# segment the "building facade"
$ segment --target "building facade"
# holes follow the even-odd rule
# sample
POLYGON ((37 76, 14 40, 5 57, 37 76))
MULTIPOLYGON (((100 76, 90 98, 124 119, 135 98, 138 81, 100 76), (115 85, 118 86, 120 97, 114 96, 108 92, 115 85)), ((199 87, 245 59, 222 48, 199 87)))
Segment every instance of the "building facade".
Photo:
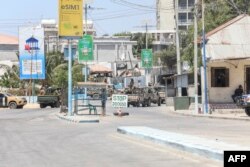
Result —
POLYGON ((193 0, 177 0, 178 7, 176 9, 175 4, 175 0, 157 0, 156 2, 157 12, 156 11, 157 29, 160 30, 174 30, 176 26, 175 25, 175 10, 178 10, 178 22, 179 30, 187 30, 189 26, 193 24, 193 14, 192 10, 194 6, 195 1, 193 0))
POLYGON ((250 94, 250 29, 250 16, 243 14, 231 20, 211 31, 206 34, 207 43, 206 46, 206 55, 208 63, 207 64, 208 91, 209 103, 224 103, 233 102, 232 96, 234 93, 235 89, 242 85, 245 93, 250 94))

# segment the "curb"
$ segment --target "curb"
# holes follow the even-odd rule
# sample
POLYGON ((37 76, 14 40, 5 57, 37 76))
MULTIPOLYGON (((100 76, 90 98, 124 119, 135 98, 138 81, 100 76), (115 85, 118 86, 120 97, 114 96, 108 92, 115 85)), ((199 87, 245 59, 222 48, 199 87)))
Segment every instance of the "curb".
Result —
POLYGON ((228 144, 223 142, 210 140, 202 138, 189 135, 180 134, 151 128, 147 127, 136 127, 130 126, 132 127, 118 127, 117 130, 118 133, 129 135, 139 138, 151 141, 155 143, 160 144, 166 145, 179 150, 184 151, 208 158, 223 161, 224 154, 224 150, 238 150, 242 147, 231 144, 228 144))
POLYGON ((250 121, 250 119, 248 118, 244 118, 230 117, 217 116, 209 115, 199 115, 191 114, 183 113, 172 111, 169 112, 179 115, 186 116, 197 117, 201 117, 214 119, 218 119, 233 120, 239 120, 246 121, 250 121))
POLYGON ((68 121, 74 123, 99 123, 99 119, 85 119, 87 118, 83 119, 77 119, 73 117, 75 116, 65 116, 58 114, 55 115, 60 119, 68 121))

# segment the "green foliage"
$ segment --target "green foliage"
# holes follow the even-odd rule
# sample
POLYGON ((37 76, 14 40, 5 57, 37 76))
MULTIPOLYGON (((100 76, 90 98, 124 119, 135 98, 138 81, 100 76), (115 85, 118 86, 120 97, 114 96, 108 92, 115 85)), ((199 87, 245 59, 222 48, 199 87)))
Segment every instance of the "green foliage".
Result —
MULTIPOLYGON (((141 51, 142 49, 146 49, 146 34, 138 33, 134 34, 133 34, 131 38, 131 40, 136 41, 137 41, 137 45, 135 46, 133 46, 133 54, 136 55, 138 56, 136 57, 141 57, 141 51)), ((152 46, 153 38, 150 37, 150 35, 148 35, 148 49, 152 49, 152 46)))
POLYGON ((14 65, 11 67, 10 67, 7 65, 1 65, 4 70, 5 68, 5 71, 3 75, 1 76, 0 81, 0 85, 1 87, 10 88, 18 88, 23 85, 23 80, 22 82, 19 78, 19 67, 14 65))
POLYGON ((176 62, 176 47, 173 45, 172 45, 167 49, 165 49, 161 51, 154 54, 154 63, 157 64, 156 62, 158 61, 158 58, 160 58, 162 63, 162 65, 167 66, 167 67, 172 68, 174 64, 175 66, 176 62))
POLYGON ((52 85, 53 83, 53 73, 55 68, 60 65, 64 63, 66 63, 66 61, 64 59, 64 55, 62 53, 58 52, 51 52, 46 55, 46 77, 45 81, 47 85, 52 85))
POLYGON ((132 36, 131 32, 120 32, 122 33, 117 33, 112 36, 130 36, 131 37, 132 36))

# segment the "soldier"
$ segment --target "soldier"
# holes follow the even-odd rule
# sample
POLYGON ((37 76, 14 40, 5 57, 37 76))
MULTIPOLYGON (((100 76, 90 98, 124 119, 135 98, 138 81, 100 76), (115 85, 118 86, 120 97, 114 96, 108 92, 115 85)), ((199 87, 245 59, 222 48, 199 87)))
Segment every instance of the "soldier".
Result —
POLYGON ((101 97, 102 111, 102 116, 105 116, 106 114, 106 107, 107 95, 106 90, 104 87, 101 92, 101 97))

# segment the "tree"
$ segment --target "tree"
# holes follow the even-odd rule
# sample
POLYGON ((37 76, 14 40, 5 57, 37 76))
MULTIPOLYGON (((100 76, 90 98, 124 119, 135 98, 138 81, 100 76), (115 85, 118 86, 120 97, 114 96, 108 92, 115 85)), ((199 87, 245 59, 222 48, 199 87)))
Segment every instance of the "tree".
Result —
POLYGON ((172 69, 173 67, 176 63, 176 47, 173 45, 169 46, 168 48, 161 51, 155 53, 154 56, 154 62, 157 62, 158 58, 160 58, 163 65, 163 66, 167 66, 168 68, 172 69))
MULTIPOLYGON (((132 34, 131 40, 136 41, 137 41, 137 45, 135 46, 133 46, 133 54, 137 55, 137 57, 141 57, 141 51, 142 49, 146 49, 146 34, 138 33, 134 34, 132 34)), ((153 38, 148 35, 148 49, 152 49, 152 46, 153 38)))
POLYGON ((1 76, 0 81, 0 86, 7 88, 18 88, 24 84, 23 81, 20 80, 19 75, 19 67, 15 65, 14 65, 11 67, 10 67, 7 65, 2 64, 0 65, 2 69, 5 69, 5 71, 3 75, 1 76))
POLYGON ((51 52, 46 55, 46 76, 45 83, 48 85, 52 85, 53 83, 53 74, 56 67, 64 63, 66 63, 66 61, 64 59, 64 55, 62 53, 58 52, 51 52))

